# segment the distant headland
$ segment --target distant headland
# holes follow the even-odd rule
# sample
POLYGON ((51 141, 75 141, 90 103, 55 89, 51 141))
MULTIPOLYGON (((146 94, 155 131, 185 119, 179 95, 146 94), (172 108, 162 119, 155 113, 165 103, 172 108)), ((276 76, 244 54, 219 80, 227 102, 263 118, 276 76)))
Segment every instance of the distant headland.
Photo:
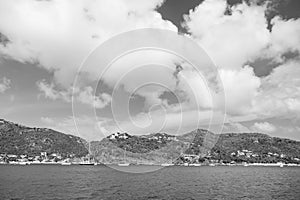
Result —
POLYGON ((89 143, 83 139, 72 135, 68 135, 54 130, 45 128, 31 128, 1 119, 0 120, 0 163, 20 164, 70 164, 91 163, 116 164, 125 163, 137 165, 143 164, 169 166, 174 165, 193 166, 208 165, 212 166, 217 165, 255 165, 276 166, 289 165, 293 166, 300 165, 300 142, 288 139, 273 137, 260 133, 233 133, 215 134, 203 129, 197 129, 191 132, 176 136, 164 133, 154 133, 138 136, 127 133, 114 133, 105 138, 100 141, 93 141, 89 143))

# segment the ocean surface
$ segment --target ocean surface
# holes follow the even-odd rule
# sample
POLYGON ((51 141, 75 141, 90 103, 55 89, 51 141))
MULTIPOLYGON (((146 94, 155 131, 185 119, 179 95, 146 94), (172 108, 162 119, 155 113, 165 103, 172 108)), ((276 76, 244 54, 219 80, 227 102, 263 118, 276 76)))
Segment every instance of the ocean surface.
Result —
MULTIPOLYGON (((263 167, 223 166, 211 167, 207 166, 195 167, 181 167, 177 166, 164 168, 153 172, 138 174, 120 172, 105 166, 81 166, 73 165, 69 166, 49 165, 36 165, 22 166, 0 165, 0 199, 110 199, 114 200, 119 199, 187 199, 267 199, 281 199, 285 200, 290 199, 300 200, 300 167, 263 167)), ((128 166, 135 170, 152 167, 150 166, 128 166)))

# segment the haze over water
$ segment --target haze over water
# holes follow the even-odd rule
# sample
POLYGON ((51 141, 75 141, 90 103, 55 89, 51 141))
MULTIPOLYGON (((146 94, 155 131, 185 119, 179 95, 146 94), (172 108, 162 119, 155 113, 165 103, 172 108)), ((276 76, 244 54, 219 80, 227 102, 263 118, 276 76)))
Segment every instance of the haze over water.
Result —
MULTIPOLYGON (((210 167, 206 166, 196 167, 168 167, 149 173, 136 174, 120 172, 105 166, 42 166, 38 165, 26 166, 20 166, 2 165, 0 168, 0 195, 1 199, 286 199, 299 199, 300 195, 300 169, 297 167, 244 167, 240 166, 230 167, 210 167)), ((147 168, 152 166, 128 166, 134 169, 147 168)))

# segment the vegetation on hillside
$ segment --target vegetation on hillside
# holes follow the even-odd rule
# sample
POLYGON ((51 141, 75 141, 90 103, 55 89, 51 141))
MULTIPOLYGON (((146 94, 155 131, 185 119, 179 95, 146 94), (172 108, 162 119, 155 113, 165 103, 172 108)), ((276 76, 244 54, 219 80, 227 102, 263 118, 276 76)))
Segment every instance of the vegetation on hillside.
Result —
POLYGON ((3 120, 0 120, 0 154, 9 154, 20 155, 25 154, 31 156, 39 155, 43 152, 47 152, 47 154, 55 153, 59 154, 63 157, 80 157, 84 156, 89 153, 85 146, 86 142, 82 139, 78 137, 71 135, 64 134, 50 129, 42 128, 31 128, 27 127, 3 120))
POLYGON ((172 162, 178 164, 186 163, 217 162, 228 163, 232 162, 267 163, 283 162, 288 163, 299 163, 300 153, 300 142, 287 139, 283 139, 269 136, 265 134, 257 133, 230 133, 217 135, 202 129, 198 129, 183 135, 173 136, 163 133, 159 133, 140 136, 132 136, 127 133, 125 138, 122 133, 117 133, 121 136, 108 137, 98 142, 94 142, 92 146, 92 151, 96 158, 104 162, 118 162, 125 159, 129 162, 150 162, 155 163, 172 162), (123 157, 126 152, 126 158, 123 157))
POLYGON ((211 151, 211 155, 214 159, 221 160, 225 162, 235 161, 236 162, 248 162, 252 163, 257 162, 269 163, 278 162, 289 162, 298 163, 298 159, 300 158, 300 142, 288 139, 279 138, 275 137, 271 137, 265 134, 257 133, 229 133, 225 134, 221 134, 218 141, 211 151))
MULTIPOLYGON (((99 141, 91 142, 91 153, 96 160, 106 163, 118 163, 126 161, 132 163, 174 163, 178 164, 189 163, 216 162, 229 163, 233 162, 264 163, 273 163, 277 162, 294 163, 300 163, 300 142, 291 140, 274 137, 259 133, 229 133, 217 135, 202 129, 197 129, 188 133, 176 136, 163 133, 155 133, 146 135, 136 136, 125 133, 115 133, 99 141)), ((87 142, 81 138, 71 135, 64 134, 50 129, 42 128, 30 128, 0 119, 0 154, 9 154, 35 156, 45 152, 49 155, 52 154, 60 154, 63 158, 78 157, 83 157, 87 155, 88 151, 86 147, 87 142)))

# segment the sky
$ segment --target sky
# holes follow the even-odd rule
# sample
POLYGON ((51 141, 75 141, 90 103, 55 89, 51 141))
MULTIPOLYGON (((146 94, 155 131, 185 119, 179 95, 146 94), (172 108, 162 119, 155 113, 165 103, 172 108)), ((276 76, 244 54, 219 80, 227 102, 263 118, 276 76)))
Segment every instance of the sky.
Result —
POLYGON ((230 132, 261 132, 273 136, 300 140, 300 24, 299 1, 295 0, 254 1, 196 0, 187 1, 177 0, 117 0, 113 1, 105 0, 94 1, 90 0, 54 0, 46 1, 24 0, 2 0, 0 6, 0 118, 33 127, 46 127, 82 137, 88 140, 98 140, 115 132, 128 132, 132 134, 143 134, 155 132, 166 132, 172 134, 181 134, 201 127, 205 128, 222 127, 219 133, 230 132), (113 57, 113 53, 142 44, 149 44, 156 41, 158 47, 168 44, 182 54, 199 61, 195 68, 183 58, 170 52, 156 49, 144 49, 130 52, 118 57, 113 57), (145 28, 153 28, 168 31, 162 36, 150 31, 141 36, 126 32, 145 28), (115 60, 104 74, 105 59, 109 61, 115 60))

